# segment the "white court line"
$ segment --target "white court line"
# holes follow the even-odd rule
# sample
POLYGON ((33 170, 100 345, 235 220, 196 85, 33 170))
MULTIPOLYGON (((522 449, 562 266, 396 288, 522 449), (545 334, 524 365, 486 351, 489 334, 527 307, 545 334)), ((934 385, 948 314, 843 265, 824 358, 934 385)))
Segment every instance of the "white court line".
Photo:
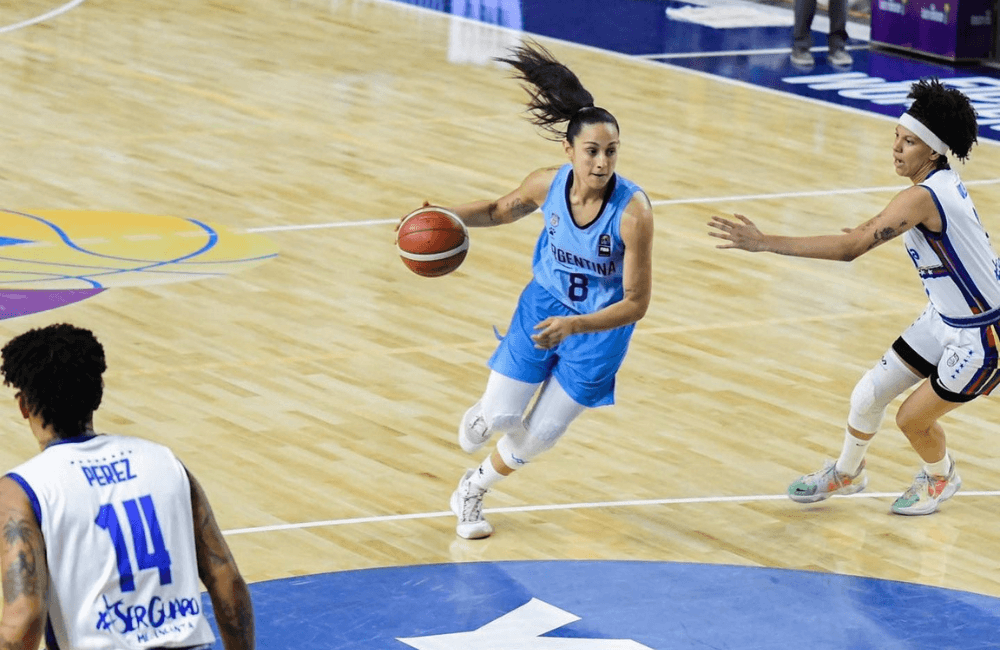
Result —
MULTIPOLYGON (((650 201, 653 206, 712 203, 718 203, 795 198, 889 192, 898 192, 909 187, 908 185, 856 188, 763 194, 708 197, 697 197, 682 199, 669 199, 650 201)), ((398 223, 399 219, 384 219, 359 221, 264 227, 247 229, 243 233, 281 232, 350 227, 363 227, 398 223)), ((965 186, 992 185, 1000 184, 1000 178, 982 180, 964 181, 965 186)))
MULTIPOLYGON (((714 503, 744 503, 766 501, 778 501, 788 499, 787 494, 775 495, 725 496, 654 499, 565 504, 554 504, 484 509, 483 513, 515 513, 545 511, 605 508, 714 503)), ((437 512, 376 516, 274 525, 228 530, 222 533, 226 535, 235 535, 312 528, 409 520, 428 519, 455 516, 450 510, 437 512)), ((883 493, 861 493, 847 496, 835 495, 836 499, 887 498, 896 498, 899 492, 883 493)), ((1000 491, 970 491, 957 493, 954 497, 993 497, 1000 496, 1000 491)))
POLYGON ((86 0, 73 0, 65 5, 64 5, 39 16, 10 25, 0 27, 0 33, 5 33, 10 32, 39 23, 67 12, 71 10, 84 2, 86 0))
POLYGON ((336 222, 315 224, 283 226, 265 227, 248 229, 243 232, 247 233, 279 232, 288 231, 296 231, 317 229, 380 225, 399 223, 399 219, 385 219, 383 220, 373 220, 346 222, 336 222))

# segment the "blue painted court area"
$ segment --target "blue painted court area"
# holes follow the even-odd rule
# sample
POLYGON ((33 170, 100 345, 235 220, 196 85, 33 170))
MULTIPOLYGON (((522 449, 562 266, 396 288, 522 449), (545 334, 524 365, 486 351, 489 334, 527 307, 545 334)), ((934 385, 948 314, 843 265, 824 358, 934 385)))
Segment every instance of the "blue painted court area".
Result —
POLYGON ((979 115, 981 137, 1000 140, 1000 70, 984 65, 954 65, 941 60, 908 56, 896 50, 870 48, 868 26, 850 22, 848 47, 855 61, 849 69, 835 69, 826 62, 827 20, 820 12, 812 27, 816 65, 807 71, 790 64, 792 10, 737 0, 722 2, 714 0, 570 0, 561 3, 548 0, 396 0, 468 19, 682 67, 711 75, 896 118, 903 112, 910 83, 924 77, 935 76, 962 89, 973 101, 979 115))
POLYGON ((271 649, 296 648, 371 650, 704 650, 786 650, 805 647, 814 650, 995 649, 1000 622, 1000 600, 979 595, 899 582, 809 572, 720 565, 615 561, 532 561, 452 564, 361 570, 284 579, 251 585, 258 621, 258 647, 271 649))

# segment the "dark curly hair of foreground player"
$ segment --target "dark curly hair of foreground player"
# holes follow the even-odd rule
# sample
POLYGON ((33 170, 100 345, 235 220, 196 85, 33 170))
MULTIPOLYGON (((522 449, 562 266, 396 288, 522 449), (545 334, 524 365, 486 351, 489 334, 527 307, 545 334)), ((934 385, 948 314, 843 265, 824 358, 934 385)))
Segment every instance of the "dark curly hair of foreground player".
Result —
POLYGON ((58 436, 64 439, 80 435, 91 428, 92 418, 102 400, 104 386, 102 376, 107 367, 103 347, 91 331, 67 324, 55 324, 43 328, 33 329, 13 338, 2 348, 0 369, 5 385, 15 387, 31 413, 42 418, 43 424, 51 427, 58 436))

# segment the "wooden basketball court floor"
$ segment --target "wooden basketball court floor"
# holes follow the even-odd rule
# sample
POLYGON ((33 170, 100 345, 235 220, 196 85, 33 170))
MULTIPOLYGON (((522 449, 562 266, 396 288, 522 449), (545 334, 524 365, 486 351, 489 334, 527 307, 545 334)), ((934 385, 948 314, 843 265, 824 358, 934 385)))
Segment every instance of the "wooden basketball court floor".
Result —
MULTIPOLYGON (((850 389, 926 304, 919 282, 901 243, 893 242, 849 265, 716 250, 705 225, 711 215, 742 212, 766 230, 803 234, 836 232, 872 217, 903 185, 891 166, 892 121, 651 62, 540 38, 618 118, 623 128, 619 172, 647 189, 656 217, 654 298, 619 377, 617 406, 585 413, 555 449, 497 487, 485 502, 497 533, 484 542, 456 539, 447 500, 464 469, 478 463, 455 443, 456 422, 485 386, 487 360, 530 273, 530 255, 540 225, 537 214, 509 227, 473 231, 470 255, 459 272, 431 280, 408 273, 394 251, 392 223, 425 200, 445 204, 503 195, 533 169, 563 162, 560 145, 543 140, 522 117, 524 92, 488 57, 519 41, 517 34, 391 3, 362 0, 185 3, 90 0, 48 20, 0 35, 4 112, 0 180, 4 208, 115 210, 196 218, 268 236, 280 250, 278 258, 248 271, 216 280, 114 289, 67 307, 0 322, 1 338, 61 320, 94 329, 107 349, 106 397, 95 421, 99 430, 147 437, 170 445, 205 486, 246 578, 251 582, 332 571, 482 560, 625 559, 791 568, 914 582, 1000 597, 997 436, 1000 402, 981 398, 944 420, 965 486, 934 516, 901 519, 887 509, 918 468, 917 458, 889 416, 869 452, 869 491, 803 508, 784 497, 786 484, 839 452, 850 389)), ((996 222, 1000 200, 1000 151, 983 142, 962 171, 986 225, 996 222)), ((4 439, 0 463, 10 468, 37 451, 11 400, 0 416, 4 439)), ((58 7, 33 0, 0 6, 0 23, 13 25, 58 7)))

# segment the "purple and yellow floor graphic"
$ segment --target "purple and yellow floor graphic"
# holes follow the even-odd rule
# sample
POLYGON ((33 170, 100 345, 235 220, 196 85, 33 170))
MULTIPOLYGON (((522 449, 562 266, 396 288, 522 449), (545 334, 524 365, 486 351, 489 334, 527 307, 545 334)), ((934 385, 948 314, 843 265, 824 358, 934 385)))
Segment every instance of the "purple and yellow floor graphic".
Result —
POLYGON ((0 320, 48 310, 89 298, 108 289, 198 280, 222 276, 248 269, 276 256, 278 251, 270 240, 260 234, 238 233, 199 219, 104 211, 56 210, 0 210, 3 216, 3 232, 0 236, 0 320))

